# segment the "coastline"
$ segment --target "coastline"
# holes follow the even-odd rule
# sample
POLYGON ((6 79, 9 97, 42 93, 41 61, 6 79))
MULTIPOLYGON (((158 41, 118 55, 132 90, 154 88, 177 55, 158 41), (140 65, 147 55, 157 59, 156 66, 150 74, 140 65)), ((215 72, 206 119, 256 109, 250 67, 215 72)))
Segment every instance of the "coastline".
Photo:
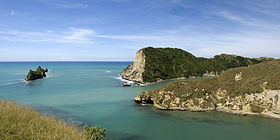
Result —
POLYGON ((162 79, 155 82, 149 82, 141 83, 136 81, 132 81, 124 78, 120 75, 121 80, 122 79, 121 81, 125 81, 130 83, 134 85, 141 86, 146 86, 158 84, 168 81, 173 81, 188 80, 197 80, 207 78, 214 78, 218 76, 207 76, 197 77, 191 76, 188 78, 183 77, 179 78, 175 78, 162 80, 162 79))
MULTIPOLYGON (((271 113, 270 114, 258 113, 248 112, 236 111, 224 109, 217 109, 219 108, 211 109, 199 109, 201 110, 194 109, 190 109, 178 107, 166 108, 162 108, 158 106, 155 106, 153 103, 154 108, 158 110, 169 111, 180 111, 184 112, 182 111, 195 112, 220 112, 229 114, 233 115, 248 116, 262 117, 271 119, 278 120, 280 121, 280 115, 276 115, 271 113)), ((142 105, 148 105, 146 104, 139 104, 142 105)))

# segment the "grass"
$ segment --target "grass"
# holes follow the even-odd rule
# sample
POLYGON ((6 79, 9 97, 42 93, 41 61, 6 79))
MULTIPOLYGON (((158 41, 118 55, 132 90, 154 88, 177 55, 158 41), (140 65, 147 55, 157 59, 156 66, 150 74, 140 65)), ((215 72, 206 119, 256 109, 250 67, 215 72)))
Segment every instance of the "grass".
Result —
MULTIPOLYGON (((217 90, 221 89, 222 90, 226 90, 226 94, 230 97, 235 97, 241 95, 256 93, 260 93, 266 90, 280 90, 280 60, 273 60, 258 64, 247 67, 242 67, 229 69, 224 72, 219 76, 215 78, 207 79, 194 80, 178 81, 170 83, 160 88, 147 92, 147 94, 160 97, 161 95, 157 93, 163 91, 164 93, 173 92, 172 97, 178 97, 184 101, 186 101, 190 99, 197 98, 205 97, 206 94, 211 95, 215 94, 217 90), (235 79, 236 74, 242 72, 242 79, 237 81, 235 79)), ((264 108, 252 107, 257 112, 261 112, 264 108)))
POLYGON ((82 129, 80 129, 76 126, 67 124, 63 121, 57 120, 52 117, 49 117, 42 115, 30 108, 23 106, 17 104, 9 101, 0 100, 0 139, 7 140, 12 140, 19 139, 17 140, 32 139, 61 140, 83 140, 87 139, 87 133, 82 129))

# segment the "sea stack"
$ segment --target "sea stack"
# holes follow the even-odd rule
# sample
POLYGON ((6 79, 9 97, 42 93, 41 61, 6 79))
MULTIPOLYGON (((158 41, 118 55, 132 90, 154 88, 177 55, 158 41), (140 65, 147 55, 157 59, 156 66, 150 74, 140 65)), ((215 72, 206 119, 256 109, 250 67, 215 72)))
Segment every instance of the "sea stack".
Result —
POLYGON ((45 76, 46 78, 46 72, 48 72, 48 69, 47 68, 43 69, 39 66, 36 70, 37 71, 30 70, 28 74, 25 79, 27 81, 35 80, 44 78, 45 76))

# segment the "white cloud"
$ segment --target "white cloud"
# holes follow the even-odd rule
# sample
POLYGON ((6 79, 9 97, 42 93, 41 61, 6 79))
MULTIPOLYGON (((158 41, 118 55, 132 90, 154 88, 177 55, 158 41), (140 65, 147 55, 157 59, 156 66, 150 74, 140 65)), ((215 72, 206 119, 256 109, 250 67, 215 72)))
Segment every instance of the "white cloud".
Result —
POLYGON ((16 14, 16 12, 12 10, 10 10, 10 11, 5 13, 4 16, 15 16, 16 14))
POLYGON ((11 10, 9 13, 9 15, 13 16, 16 15, 15 11, 11 10))
POLYGON ((83 29, 75 28, 71 27, 70 30, 69 34, 68 32, 69 35, 65 36, 65 39, 68 40, 82 40, 86 41, 88 40, 89 42, 89 38, 88 37, 96 34, 95 33, 93 30, 87 29, 83 29))
POLYGON ((0 31, 0 39, 3 40, 13 41, 24 42, 46 42, 65 43, 84 44, 91 44, 93 43, 92 36, 95 34, 94 31, 93 31, 89 29, 75 28, 72 27, 67 30, 63 32, 55 32, 51 31, 41 32, 29 32, 13 30, 0 31))
MULTIPOLYGON (((280 44, 279 40, 280 32, 279 30, 263 32, 264 31, 252 31, 243 31, 232 33, 221 33, 217 32, 213 33, 206 33, 200 32, 196 33, 184 34, 183 32, 177 31, 178 32, 173 31, 169 34, 164 33, 160 31, 156 32, 152 34, 132 35, 97 35, 100 37, 111 39, 117 39, 121 40, 132 41, 136 44, 137 48, 146 46, 163 47, 176 47, 184 49, 191 52, 198 56, 211 57, 218 54, 225 53, 232 53, 246 56, 250 57, 271 56, 279 58, 280 56, 278 53, 280 50, 280 44)), ((192 29, 184 29, 190 32, 192 32, 192 29)), ((136 48, 132 46, 131 48, 136 48)))
POLYGON ((64 8, 71 8, 69 9, 78 8, 88 8, 88 5, 83 3, 76 3, 65 0, 36 0, 38 1, 52 6, 64 8))

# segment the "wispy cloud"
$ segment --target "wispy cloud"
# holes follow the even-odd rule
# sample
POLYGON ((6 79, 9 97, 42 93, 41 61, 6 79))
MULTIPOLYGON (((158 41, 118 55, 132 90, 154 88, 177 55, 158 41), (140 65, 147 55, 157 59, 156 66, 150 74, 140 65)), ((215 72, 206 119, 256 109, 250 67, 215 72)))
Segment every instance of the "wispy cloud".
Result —
POLYGON ((272 25, 272 23, 268 23, 264 21, 264 20, 251 17, 243 17, 240 15, 234 14, 230 12, 226 11, 218 11, 220 12, 216 12, 216 15, 231 21, 236 23, 248 26, 262 27, 264 28, 268 27, 265 25, 269 24, 270 27, 272 25))
POLYGON ((0 39, 3 40, 11 41, 24 42, 52 42, 59 43, 88 44, 92 44, 93 42, 94 41, 90 38, 95 34, 93 30, 80 28, 74 28, 72 27, 67 30, 63 32, 55 32, 50 30, 42 32, 29 32, 14 30, 5 30, 7 31, 2 30, 2 32, 0 29, 0 39))
POLYGON ((63 8, 71 8, 69 9, 76 8, 88 8, 88 5, 83 3, 77 2, 75 3, 70 1, 64 0, 37 0, 37 1, 53 6, 63 8))
POLYGON ((4 16, 15 16, 16 14, 17 13, 13 10, 10 10, 10 11, 4 14, 4 16))
POLYGON ((240 55, 249 56, 269 56, 280 57, 277 52, 280 52, 280 43, 278 37, 280 34, 279 30, 273 32, 249 31, 251 30, 246 31, 231 33, 210 33, 196 32, 191 27, 187 28, 182 31, 178 30, 173 30, 153 31, 152 33, 140 34, 132 34, 120 35, 114 34, 112 35, 95 33, 94 30, 86 28, 77 28, 71 27, 66 30, 61 32, 57 32, 50 30, 42 32, 28 32, 12 30, 6 31, 0 30, 0 40, 3 40, 17 42, 49 42, 60 43, 66 45, 70 45, 74 44, 79 45, 92 45, 94 41, 100 38, 111 40, 118 40, 121 42, 132 42, 136 45, 130 47, 133 49, 140 48, 145 46, 164 47, 177 47, 182 48, 193 53, 198 56, 202 56, 211 57, 214 55, 224 53, 232 53, 240 55), (187 30, 190 34, 185 33, 187 30))
MULTIPOLYGON (((265 56, 269 56, 280 57, 279 53, 276 53, 280 51, 280 43, 278 37, 280 34, 279 30, 266 32, 260 31, 244 31, 228 33, 205 33, 201 32, 188 34, 184 34, 185 31, 180 31, 176 30, 168 34, 164 31, 160 31, 148 34, 138 35, 98 35, 98 37, 102 37, 110 39, 115 39, 138 42, 136 43, 138 44, 142 44, 142 47, 146 46, 163 47, 177 47, 182 48, 193 53, 198 56, 211 57, 218 54, 225 53, 232 53, 252 57, 265 56)), ((191 32, 195 32, 190 28, 184 30, 191 32)), ((138 45, 138 49, 142 48, 138 45)))

